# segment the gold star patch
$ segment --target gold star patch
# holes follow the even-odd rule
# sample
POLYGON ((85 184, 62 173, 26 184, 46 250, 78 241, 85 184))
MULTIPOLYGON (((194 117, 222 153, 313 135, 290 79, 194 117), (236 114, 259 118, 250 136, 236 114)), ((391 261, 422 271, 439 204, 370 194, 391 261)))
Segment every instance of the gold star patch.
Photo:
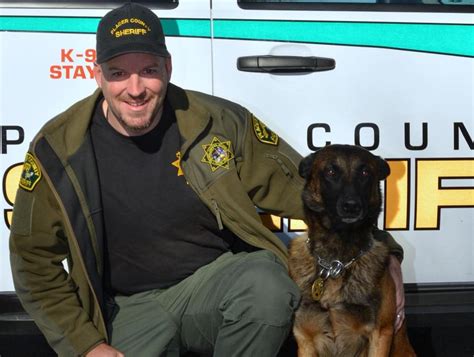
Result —
POLYGON ((217 137, 213 137, 213 138, 210 144, 202 145, 203 149, 205 153, 201 161, 201 162, 209 164, 212 171, 213 172, 222 167, 223 168, 229 169, 229 162, 235 157, 231 151, 231 141, 220 141, 217 137))
POLYGON ((178 152, 176 152, 176 156, 177 160, 171 163, 171 165, 177 168, 177 176, 183 176, 184 174, 181 168, 181 154, 178 150, 178 152))

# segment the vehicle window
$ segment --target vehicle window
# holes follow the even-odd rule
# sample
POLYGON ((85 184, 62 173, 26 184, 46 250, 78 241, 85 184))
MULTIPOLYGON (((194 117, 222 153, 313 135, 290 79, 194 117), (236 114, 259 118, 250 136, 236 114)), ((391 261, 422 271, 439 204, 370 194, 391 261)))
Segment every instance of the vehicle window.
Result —
POLYGON ((418 8, 418 11, 439 11, 474 12, 474 0, 237 0, 241 8, 265 9, 271 8, 274 9, 324 9, 324 6, 329 7, 325 9, 362 10, 403 10, 405 9, 409 11, 418 8))
POLYGON ((369 3, 390 4, 410 4, 415 5, 419 4, 436 5, 474 5, 474 0, 239 0, 239 3, 278 3, 283 4, 306 3, 364 3, 371 4, 369 3))
MULTIPOLYGON (((109 0, 105 1, 97 0, 62 0, 58 1, 50 0, 37 0, 33 1, 15 0, 0 0, 0 7, 10 7, 33 8, 37 7, 64 8, 112 8, 128 2, 123 0, 109 0)), ((172 8, 178 6, 178 0, 140 0, 141 3, 151 8, 172 8)))

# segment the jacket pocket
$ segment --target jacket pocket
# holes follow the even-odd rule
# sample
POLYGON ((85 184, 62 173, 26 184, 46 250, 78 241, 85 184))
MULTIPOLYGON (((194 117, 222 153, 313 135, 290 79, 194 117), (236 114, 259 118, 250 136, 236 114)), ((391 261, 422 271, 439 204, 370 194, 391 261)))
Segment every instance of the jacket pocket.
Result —
POLYGON ((293 174, 286 164, 280 159, 278 155, 265 153, 265 157, 274 160, 280 167, 283 172, 287 177, 292 178, 293 176, 293 174))
POLYGON ((221 217, 220 210, 216 201, 217 200, 212 199, 211 202, 213 213, 215 214, 217 221, 219 230, 223 230, 224 228, 221 217))
POLYGON ((11 231, 13 234, 26 236, 31 234, 32 226, 32 217, 34 202, 34 195, 22 189, 18 189, 16 196, 13 213, 12 223, 11 227, 11 231))

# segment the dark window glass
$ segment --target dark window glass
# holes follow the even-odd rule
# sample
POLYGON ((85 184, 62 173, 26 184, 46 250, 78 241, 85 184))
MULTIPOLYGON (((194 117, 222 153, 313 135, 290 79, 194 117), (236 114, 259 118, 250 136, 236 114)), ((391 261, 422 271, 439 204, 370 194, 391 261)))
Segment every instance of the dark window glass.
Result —
MULTIPOLYGON (((26 1, 20 0, 0 0, 0 7, 32 8, 109 8, 114 8, 128 2, 123 0, 110 0, 106 1, 96 0, 62 0, 60 1, 44 0, 26 1)), ((151 8, 175 8, 178 4, 178 0, 141 0, 136 2, 138 2, 151 8)))
POLYGON ((387 11, 406 11, 429 12, 474 12, 474 0, 237 0, 240 7, 246 9, 255 9, 308 10, 339 10, 343 11, 348 10, 387 11))
POLYGON ((275 4, 285 4, 285 5, 302 3, 309 4, 406 4, 417 5, 421 4, 426 5, 474 5, 474 0, 239 0, 238 2, 242 4, 270 3, 275 4))

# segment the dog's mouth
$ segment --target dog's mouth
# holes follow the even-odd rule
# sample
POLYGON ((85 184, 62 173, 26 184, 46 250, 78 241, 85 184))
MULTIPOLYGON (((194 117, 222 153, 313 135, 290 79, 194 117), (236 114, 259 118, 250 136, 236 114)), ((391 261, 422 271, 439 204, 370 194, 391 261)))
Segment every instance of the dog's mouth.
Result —
POLYGON ((341 217, 340 219, 343 223, 348 224, 356 223, 357 222, 363 219, 363 214, 362 213, 355 217, 341 217))

